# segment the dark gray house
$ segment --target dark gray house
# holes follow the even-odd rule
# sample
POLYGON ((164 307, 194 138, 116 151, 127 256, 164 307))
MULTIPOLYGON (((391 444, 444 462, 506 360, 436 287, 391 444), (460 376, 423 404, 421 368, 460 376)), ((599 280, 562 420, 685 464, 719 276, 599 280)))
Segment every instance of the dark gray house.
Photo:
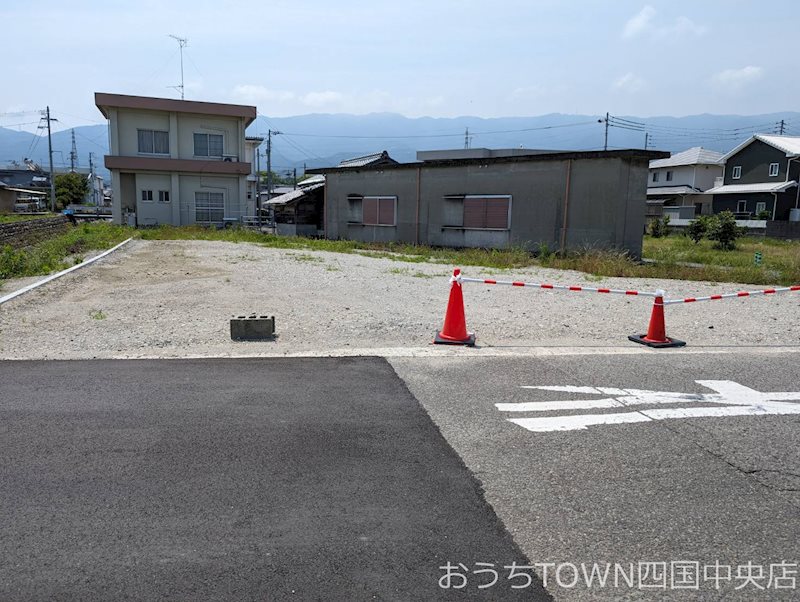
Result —
POLYGON ((418 154, 419 162, 408 163, 320 168, 307 172, 326 174, 323 220, 326 238, 384 242, 392 241, 436 246, 501 248, 518 245, 533 249, 544 243, 551 249, 570 249, 595 247, 623 249, 636 258, 641 255, 649 160, 668 157, 668 153, 639 150, 594 151, 590 152, 557 151, 468 149, 452 151, 432 151, 418 154))
POLYGON ((713 196, 712 204, 714 214, 727 210, 734 213, 738 219, 756 218, 760 213, 767 212, 772 220, 789 220, 792 209, 798 207, 799 196, 798 181, 800 177, 800 137, 756 134, 729 152, 721 159, 725 164, 724 174, 721 183, 705 193, 713 196))

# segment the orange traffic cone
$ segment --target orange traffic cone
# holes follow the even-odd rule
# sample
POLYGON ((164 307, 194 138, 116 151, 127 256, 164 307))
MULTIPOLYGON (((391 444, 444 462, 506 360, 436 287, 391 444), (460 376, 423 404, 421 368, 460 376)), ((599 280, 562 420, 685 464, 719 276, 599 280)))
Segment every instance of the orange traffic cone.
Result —
POLYGON ((443 329, 437 333, 434 340, 434 344, 464 345, 471 346, 475 346, 475 335, 467 331, 466 324, 462 290, 459 277, 460 273, 460 269, 456 268, 451 279, 451 289, 443 329))
POLYGON ((686 342, 667 337, 665 330, 665 323, 663 297, 663 291, 657 291, 651 315, 648 331, 646 335, 629 335, 629 340, 655 348, 678 347, 685 346, 686 342))

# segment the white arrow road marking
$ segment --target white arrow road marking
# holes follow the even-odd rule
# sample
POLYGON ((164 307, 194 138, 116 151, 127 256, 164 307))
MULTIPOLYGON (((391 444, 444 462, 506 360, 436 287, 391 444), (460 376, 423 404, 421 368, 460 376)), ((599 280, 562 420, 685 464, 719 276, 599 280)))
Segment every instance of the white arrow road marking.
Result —
POLYGON ((537 432, 580 430, 597 425, 645 422, 668 419, 685 418, 800 414, 800 404, 784 403, 788 401, 800 401, 800 392, 760 392, 731 381, 700 380, 696 383, 718 392, 714 394, 695 394, 601 387, 565 386, 525 386, 521 388, 586 394, 609 395, 620 395, 612 398, 534 402, 508 403, 495 403, 498 410, 505 412, 538 412, 630 407, 628 406, 686 403, 717 404, 705 406, 684 408, 656 408, 624 413, 591 414, 526 418, 512 418, 508 420, 529 430, 537 432))

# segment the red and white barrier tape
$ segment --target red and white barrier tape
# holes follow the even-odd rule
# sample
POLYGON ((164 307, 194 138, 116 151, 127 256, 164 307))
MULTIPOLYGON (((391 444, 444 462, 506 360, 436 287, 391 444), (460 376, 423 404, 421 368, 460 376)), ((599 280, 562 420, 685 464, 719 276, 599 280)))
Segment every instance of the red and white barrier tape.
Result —
POLYGON ((451 279, 451 281, 478 283, 493 285, 501 285, 570 291, 579 292, 591 292, 607 294, 616 294, 634 296, 643 296, 652 297, 663 296, 663 292, 659 291, 653 292, 630 290, 588 287, 584 286, 573 286, 542 283, 532 283, 517 281, 508 281, 489 279, 480 279, 463 277, 459 274, 451 279))
POLYGON ((744 291, 700 297, 689 297, 681 299, 666 299, 663 301, 664 305, 699 302, 704 301, 709 301, 733 298, 748 297, 762 295, 776 294, 780 293, 800 291, 800 286, 793 286, 789 287, 772 288, 753 291, 744 291))

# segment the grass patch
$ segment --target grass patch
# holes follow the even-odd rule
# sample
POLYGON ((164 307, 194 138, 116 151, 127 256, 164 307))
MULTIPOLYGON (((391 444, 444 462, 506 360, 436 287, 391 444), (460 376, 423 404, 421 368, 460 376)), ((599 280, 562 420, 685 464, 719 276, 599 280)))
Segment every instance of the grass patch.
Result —
POLYGON ((105 320, 107 316, 106 315, 102 310, 92 310, 89 315, 92 319, 99 320, 105 320))
POLYGON ((68 232, 23 249, 14 249, 7 245, 0 249, 0 281, 11 278, 42 275, 67 268, 83 260, 82 256, 70 262, 66 261, 68 257, 85 253, 89 251, 107 249, 131 236, 132 231, 127 227, 98 222, 68 227, 68 232))
POLYGON ((52 217, 56 217, 60 214, 49 213, 29 215, 25 215, 10 213, 12 214, 0 214, 0 224, 20 222, 52 217))
MULTIPOLYGON (((737 282, 760 285, 787 285, 800 283, 800 243, 752 237, 739 238, 736 251, 713 250, 711 241, 702 240, 698 245, 682 235, 656 239, 648 236, 644 239, 644 257, 656 262, 642 264, 620 253, 591 249, 561 257, 554 253, 541 253, 537 259, 523 247, 504 249, 450 249, 394 243, 367 243, 355 241, 315 239, 270 235, 239 228, 219 229, 196 226, 166 226, 137 230, 100 222, 70 227, 67 233, 23 250, 0 248, 0 279, 44 274, 67 267, 65 259, 92 250, 108 248, 131 236, 149 240, 201 240, 256 244, 263 247, 299 251, 290 255, 298 262, 325 263, 325 259, 312 255, 311 251, 343 253, 410 263, 424 263, 463 267, 480 267, 485 274, 536 266, 585 272, 588 280, 601 280, 607 277, 675 279, 720 282, 737 282), (762 265, 755 267, 753 257, 756 250, 762 253, 762 265), (703 264, 698 267, 684 264, 703 264)), ((389 273, 410 275, 419 278, 429 278, 424 272, 400 266, 388 269, 389 273)), ((327 271, 339 271, 338 267, 326 266, 327 271)), ((245 254, 235 260, 250 260, 245 254)))

